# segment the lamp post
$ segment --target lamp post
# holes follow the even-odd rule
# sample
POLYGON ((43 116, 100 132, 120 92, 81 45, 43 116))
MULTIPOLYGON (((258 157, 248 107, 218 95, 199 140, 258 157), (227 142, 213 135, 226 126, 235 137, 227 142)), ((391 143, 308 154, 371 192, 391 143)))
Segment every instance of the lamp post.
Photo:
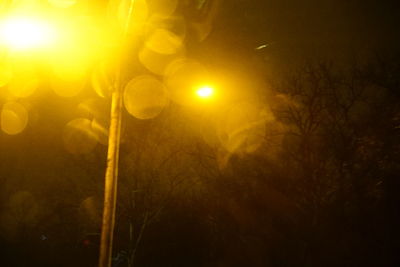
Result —
POLYGON ((122 42, 120 46, 119 61, 117 64, 113 89, 110 114, 110 122, 107 157, 107 165, 105 175, 104 200, 102 224, 101 229, 101 236, 99 254, 99 267, 111 267, 113 238, 114 232, 117 193, 118 173, 119 155, 122 115, 122 93, 123 87, 121 81, 123 65, 123 57, 126 45, 125 44, 130 25, 133 8, 134 0, 130 0, 127 18, 122 34, 122 42))
MULTIPOLYGON (((101 239, 99 253, 99 267, 111 267, 113 237, 117 196, 118 168, 122 113, 122 96, 123 86, 122 82, 123 62, 123 57, 127 47, 127 36, 129 31, 135 0, 129 0, 128 10, 124 26, 122 30, 118 54, 118 63, 115 72, 115 79, 113 87, 110 115, 110 122, 108 142, 107 161, 107 165, 105 175, 104 200, 101 239)), ((11 18, 0 25, 0 46, 4 45, 12 50, 21 51, 27 51, 31 49, 45 50, 54 44, 61 33, 51 26, 51 23, 26 17, 15 18, 11 18)), ((212 97, 214 90, 210 87, 201 87, 196 92, 197 96, 204 99, 212 97)), ((208 19, 206 24, 211 23, 208 19)), ((200 22, 195 25, 199 26, 200 22)))
MULTIPOLYGON (((107 156, 107 165, 105 175, 104 200, 102 228, 99 258, 99 267, 111 267, 113 234, 115 217, 117 190, 118 167, 120 138, 122 110, 122 89, 121 76, 123 57, 126 46, 127 36, 133 8, 134 0, 130 0, 126 22, 123 28, 121 35, 122 40, 119 46, 119 50, 117 67, 115 71, 115 79, 113 87, 110 116, 110 121, 107 156)), ((51 23, 44 21, 40 19, 26 16, 14 16, 2 20, 0 24, 0 45, 6 47, 10 50, 20 52, 29 52, 49 48, 54 44, 58 34, 63 34, 52 27, 51 23)))

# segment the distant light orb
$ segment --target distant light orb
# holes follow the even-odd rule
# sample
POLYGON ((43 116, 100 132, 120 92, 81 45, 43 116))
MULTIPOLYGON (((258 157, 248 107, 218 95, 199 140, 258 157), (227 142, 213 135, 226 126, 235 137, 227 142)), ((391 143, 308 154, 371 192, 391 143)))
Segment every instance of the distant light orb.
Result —
POLYGON ((2 44, 7 46, 11 49, 19 51, 27 50, 27 49, 50 45, 54 41, 55 37, 55 33, 53 28, 49 25, 42 21, 31 18, 26 17, 15 17, 4 20, 0 24, 0 40, 2 44))
POLYGON ((214 93, 214 89, 212 87, 206 86, 204 86, 200 88, 196 91, 197 96, 204 99, 212 97, 214 93))

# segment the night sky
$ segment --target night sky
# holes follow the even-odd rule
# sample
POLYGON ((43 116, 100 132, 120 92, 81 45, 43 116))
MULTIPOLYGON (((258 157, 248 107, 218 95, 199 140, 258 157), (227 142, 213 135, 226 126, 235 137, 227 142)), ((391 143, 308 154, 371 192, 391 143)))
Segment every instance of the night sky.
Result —
MULTIPOLYGON (((164 17, 168 30, 185 29, 185 47, 178 52, 207 70, 220 95, 226 94, 226 100, 185 105, 173 98, 169 77, 142 66, 138 55, 148 35, 141 33, 123 59, 126 72, 123 81, 144 74, 158 82, 171 100, 161 111, 149 105, 147 112, 159 111, 159 115, 144 121, 124 109, 121 141, 119 190, 113 260, 114 267, 143 266, 200 267, 249 266, 399 266, 399 184, 400 74, 400 2, 365 0, 267 0, 222 0, 207 38, 199 42, 193 29, 198 21, 178 8, 170 21, 164 17)), ((82 90, 77 96, 63 98, 52 91, 52 74, 47 65, 34 60, 36 74, 43 79, 34 94, 26 98, 10 97, 7 84, 0 88, 0 108, 10 101, 20 103, 29 113, 29 121, 23 132, 13 135, 0 131, 0 266, 11 267, 50 266, 97 266, 107 148, 106 144, 110 99, 95 92, 91 73, 99 64, 92 62, 82 90), (95 134, 78 124, 66 130, 67 122, 84 117, 95 134)), ((183 84, 196 75, 197 68, 184 71, 183 84)), ((110 74, 107 68, 97 83, 108 86, 110 74)), ((181 4, 187 8, 189 1, 182 0, 181 4)), ((105 7, 95 10, 102 15, 105 7)))
POLYGON ((252 49, 264 44, 268 45, 264 51, 258 51, 264 56, 272 61, 272 66, 290 64, 294 61, 302 60, 306 57, 324 57, 334 60, 345 60, 351 57, 361 57, 370 55, 371 51, 383 54, 398 52, 400 38, 398 32, 398 14, 400 6, 397 1, 302 1, 236 1, 226 1, 221 10, 220 16, 215 23, 215 30, 211 37, 220 41, 219 46, 235 51, 245 48, 252 49))

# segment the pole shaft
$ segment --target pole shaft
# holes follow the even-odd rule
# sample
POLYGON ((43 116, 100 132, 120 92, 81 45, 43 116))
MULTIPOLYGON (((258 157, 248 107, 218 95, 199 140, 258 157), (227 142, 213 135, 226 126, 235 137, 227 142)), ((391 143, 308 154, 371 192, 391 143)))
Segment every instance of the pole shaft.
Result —
POLYGON ((114 228, 117 193, 118 165, 119 159, 119 153, 122 111, 122 93, 119 79, 117 78, 115 89, 112 95, 109 136, 108 142, 107 163, 105 178, 104 202, 101 239, 100 244, 99 267, 111 267, 113 235, 114 228))
POLYGON ((121 80, 124 60, 123 59, 124 53, 128 45, 127 38, 135 0, 130 0, 127 18, 122 33, 122 41, 116 73, 115 85, 112 98, 110 117, 110 122, 107 157, 107 167, 105 177, 105 184, 104 201, 102 227, 99 256, 99 267, 111 267, 113 239, 117 196, 118 165, 119 159, 119 153, 122 117, 122 89, 123 89, 121 80))

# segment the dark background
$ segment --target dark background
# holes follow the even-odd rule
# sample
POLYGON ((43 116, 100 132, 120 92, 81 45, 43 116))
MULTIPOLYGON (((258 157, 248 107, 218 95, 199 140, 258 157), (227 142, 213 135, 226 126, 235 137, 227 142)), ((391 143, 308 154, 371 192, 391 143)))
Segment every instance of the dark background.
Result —
MULTIPOLYGON (((298 1, 226 0, 221 4, 208 37, 202 43, 189 33, 187 43, 187 55, 201 62, 214 72, 242 79, 242 90, 254 92, 271 109, 275 119, 268 124, 263 145, 253 153, 229 153, 207 143, 193 125, 198 123, 184 107, 173 104, 154 120, 142 121, 125 114, 121 147, 119 189, 113 264, 117 266, 153 266, 399 266, 399 151, 400 118, 399 101, 400 79, 398 17, 400 9, 397 1, 358 1, 354 0, 298 1)), ((71 155, 63 148, 63 125, 80 114, 77 107, 83 97, 95 97, 88 84, 86 92, 75 98, 63 99, 52 93, 45 82, 41 89, 29 102, 34 119, 23 133, 15 136, 0 133, 0 266, 96 266, 98 249, 106 153, 106 146, 99 145, 87 155, 71 155)), ((189 26, 195 17, 184 12, 190 1, 181 1, 183 13, 189 26)))

